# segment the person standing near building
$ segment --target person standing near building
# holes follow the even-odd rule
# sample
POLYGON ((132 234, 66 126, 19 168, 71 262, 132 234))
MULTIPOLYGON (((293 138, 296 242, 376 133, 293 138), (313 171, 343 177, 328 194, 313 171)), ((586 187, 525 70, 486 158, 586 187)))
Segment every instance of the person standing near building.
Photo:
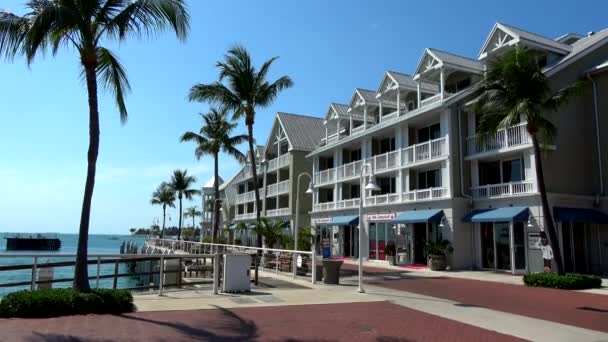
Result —
POLYGON ((544 272, 551 272, 551 267, 553 256, 553 251, 551 247, 548 243, 548 240, 545 232, 541 230, 540 235, 540 239, 536 242, 535 247, 541 249, 544 263, 544 272))

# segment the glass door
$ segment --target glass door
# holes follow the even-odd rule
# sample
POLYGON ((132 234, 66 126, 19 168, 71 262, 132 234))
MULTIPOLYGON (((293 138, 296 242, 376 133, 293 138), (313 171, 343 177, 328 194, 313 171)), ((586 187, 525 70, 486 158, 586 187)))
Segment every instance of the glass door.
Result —
POLYGON ((489 269, 495 269, 495 260, 494 237, 494 228, 492 223, 484 223, 486 222, 480 224, 481 234, 481 250, 482 268, 489 269))
POLYGON ((507 222, 494 223, 495 240, 496 262, 496 269, 503 270, 511 270, 510 240, 509 228, 510 224, 507 222))
POLYGON ((514 254, 515 270, 526 270, 526 253, 525 238, 526 234, 523 222, 514 222, 513 225, 513 230, 514 254))

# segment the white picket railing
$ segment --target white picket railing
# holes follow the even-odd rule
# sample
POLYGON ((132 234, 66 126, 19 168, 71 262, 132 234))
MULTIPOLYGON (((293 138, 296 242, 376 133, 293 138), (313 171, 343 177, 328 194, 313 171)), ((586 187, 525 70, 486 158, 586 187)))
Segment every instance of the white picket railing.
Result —
POLYGON ((360 200, 359 198, 352 198, 354 199, 349 199, 343 200, 336 202, 336 209, 342 209, 355 208, 359 206, 360 200))
POLYGON ((270 217, 281 216, 287 216, 291 214, 290 208, 280 208, 278 209, 267 210, 266 212, 266 216, 270 217))
POLYGON ((337 168, 337 179, 340 180, 348 179, 352 178, 359 177, 362 164, 362 160, 357 160, 359 161, 356 161, 345 164, 342 165, 337 168))
POLYGON ((402 150, 402 165, 406 166, 414 164, 444 157, 448 155, 448 136, 446 136, 407 147, 402 150))
POLYGON ((448 194, 446 188, 442 187, 432 188, 422 189, 405 192, 403 194, 403 201, 406 202, 422 201, 446 198, 448 194))
POLYGON ((373 166, 375 172, 379 172, 392 169, 399 167, 399 151, 395 150, 368 158, 367 161, 369 163, 373 166))
POLYGON ((468 155, 472 155, 481 153, 490 152, 521 145, 531 144, 531 138, 527 130, 527 123, 524 122, 507 128, 499 129, 494 135, 484 134, 478 134, 467 138, 467 149, 468 155))
POLYGON ((367 197, 365 200, 365 204, 366 206, 387 205, 385 204, 399 203, 401 200, 400 195, 397 193, 389 193, 385 194, 372 196, 367 197))
POLYGON ((330 183, 334 181, 335 179, 336 169, 334 168, 330 168, 332 169, 327 169, 316 173, 315 176, 315 185, 321 185, 330 183))
POLYGON ((273 171, 279 169, 288 165, 289 163, 289 158, 288 154, 283 154, 285 155, 282 155, 277 158, 272 159, 268 161, 268 171, 273 171))
MULTIPOLYGON (((236 203, 239 204, 250 202, 255 202, 255 193, 254 191, 250 191, 245 193, 239 194, 237 194, 236 199, 236 203)), ((259 188, 259 193, 260 199, 263 199, 265 193, 263 188, 259 188)))
POLYGON ((313 209, 314 212, 324 211, 328 210, 332 210, 336 208, 336 202, 323 202, 325 203, 320 203, 314 204, 313 209))
POLYGON ((471 193, 473 197, 478 198, 489 198, 511 196, 523 194, 534 193, 534 183, 531 181, 517 181, 519 182, 514 182, 479 186, 471 188, 471 193))
POLYGON ((236 214, 235 216, 235 220, 245 220, 256 219, 256 213, 255 211, 251 213, 236 214))
POLYGON ((278 183, 272 184, 267 187, 266 196, 274 196, 282 194, 289 192, 289 187, 290 181, 286 180, 278 183))
MULTIPOLYGON (((440 100, 441 98, 441 93, 439 93, 437 94, 427 98, 420 101, 420 107, 424 107, 425 106, 436 102, 440 100)), ((447 97, 447 94, 446 95, 447 97)))
POLYGON ((384 122, 389 121, 391 120, 399 117, 399 115, 397 110, 394 111, 381 117, 381 121, 384 122))

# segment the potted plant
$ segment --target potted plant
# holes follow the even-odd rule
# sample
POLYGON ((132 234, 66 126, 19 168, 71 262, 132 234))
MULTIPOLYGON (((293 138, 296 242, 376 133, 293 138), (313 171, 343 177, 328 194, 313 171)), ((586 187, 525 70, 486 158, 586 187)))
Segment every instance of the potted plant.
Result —
POLYGON ((396 248, 394 244, 390 243, 384 247, 384 251, 386 258, 390 265, 395 265, 396 263, 396 248))
POLYGON ((447 265, 447 261, 446 257, 447 253, 452 253, 453 249, 449 241, 445 240, 440 240, 438 241, 429 241, 424 249, 428 259, 428 266, 431 270, 438 271, 442 271, 446 269, 447 265))

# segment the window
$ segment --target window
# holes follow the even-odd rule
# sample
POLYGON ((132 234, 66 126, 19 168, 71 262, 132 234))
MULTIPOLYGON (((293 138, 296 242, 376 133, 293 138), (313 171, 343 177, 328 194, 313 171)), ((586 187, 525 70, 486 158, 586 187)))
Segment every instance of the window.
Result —
POLYGON ((479 163, 479 185, 485 185, 515 182, 522 181, 524 178, 523 164, 521 159, 513 159, 511 160, 499 161, 479 163))
POLYGON ((441 172, 440 168, 435 170, 424 171, 418 173, 418 189, 424 189, 437 187, 441 187, 441 172))
POLYGON ((361 160, 361 150, 360 148, 355 150, 350 151, 351 161, 356 161, 361 160))
POLYGON ((286 141, 282 141, 280 144, 280 154, 283 155, 288 153, 288 142, 286 141))
POLYGON ((439 123, 429 126, 425 127, 418 130, 418 141, 416 142, 420 143, 439 138, 440 136, 440 125, 439 123))
POLYGON ((482 185, 496 184, 500 183, 501 175, 501 169, 500 171, 501 166, 499 161, 494 162, 479 162, 479 184, 482 185))
POLYGON ((372 155, 376 155, 386 153, 395 150, 395 139, 396 138, 392 137, 391 138, 379 139, 372 139, 372 155))
POLYGON ((416 109, 416 103, 413 101, 408 101, 406 106, 408 111, 412 111, 412 110, 416 109))
POLYGON ((238 185, 238 194, 242 194, 246 192, 245 189, 245 185, 246 184, 242 183, 238 185))
POLYGON ((351 194, 350 198, 360 198, 360 185, 351 185, 351 194))
POLYGON ((502 177, 503 183, 515 182, 523 180, 523 168, 521 159, 513 159, 515 160, 503 161, 502 164, 502 177))

